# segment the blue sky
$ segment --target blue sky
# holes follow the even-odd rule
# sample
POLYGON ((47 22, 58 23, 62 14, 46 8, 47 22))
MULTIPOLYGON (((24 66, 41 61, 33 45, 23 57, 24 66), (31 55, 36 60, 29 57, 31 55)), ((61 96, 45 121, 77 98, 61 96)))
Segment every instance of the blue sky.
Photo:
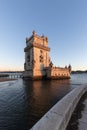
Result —
POLYGON ((26 46, 25 39, 26 37, 30 37, 32 35, 32 31, 35 30, 39 36, 43 34, 48 37, 49 42, 49 46, 51 49, 50 55, 53 62, 55 66, 64 66, 70 64, 72 65, 73 70, 79 70, 79 69, 83 70, 87 69, 87 0, 0 0, 0 71, 3 70, 23 70, 24 62, 24 47, 26 46))

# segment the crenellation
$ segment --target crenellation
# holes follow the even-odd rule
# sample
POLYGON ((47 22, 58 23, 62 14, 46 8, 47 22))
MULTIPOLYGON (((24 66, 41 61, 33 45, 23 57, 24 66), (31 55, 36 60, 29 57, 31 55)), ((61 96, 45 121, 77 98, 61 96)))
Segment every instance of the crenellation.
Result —
POLYGON ((50 50, 50 48, 48 46, 48 38, 44 36, 44 35, 40 37, 40 36, 37 35, 35 31, 33 31, 33 33, 31 37, 30 38, 26 38, 26 47, 24 48, 25 56, 25 60, 24 67, 25 71, 24 72, 24 76, 23 76, 24 78, 28 77, 34 79, 39 78, 39 79, 44 77, 46 78, 53 79, 66 78, 70 78, 71 68, 71 66, 63 68, 59 67, 55 67, 51 61, 49 54, 50 50))

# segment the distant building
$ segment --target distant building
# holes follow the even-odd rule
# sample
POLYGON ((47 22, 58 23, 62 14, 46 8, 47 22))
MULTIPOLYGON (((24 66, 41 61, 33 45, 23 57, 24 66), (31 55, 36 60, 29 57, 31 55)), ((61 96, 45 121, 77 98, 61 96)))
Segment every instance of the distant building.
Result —
POLYGON ((34 30, 33 33, 31 37, 30 38, 26 38, 26 46, 24 50, 25 54, 25 58, 24 69, 25 70, 23 74, 24 79, 25 78, 36 79, 40 79, 44 78, 49 79, 57 79, 70 78, 71 68, 70 64, 68 68, 67 65, 65 68, 55 67, 54 66, 50 59, 49 52, 50 52, 50 48, 48 46, 48 38, 44 36, 38 36, 34 30))

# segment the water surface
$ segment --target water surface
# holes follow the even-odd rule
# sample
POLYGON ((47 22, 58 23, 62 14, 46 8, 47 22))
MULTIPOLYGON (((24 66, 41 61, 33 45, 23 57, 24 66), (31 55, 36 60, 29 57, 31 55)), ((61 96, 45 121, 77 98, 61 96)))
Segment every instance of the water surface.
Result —
POLYGON ((1 82, 0 85, 0 130, 27 130, 33 126, 47 111, 57 102, 65 95, 74 88, 86 83, 87 83, 87 74, 73 74, 70 80, 60 80, 36 81, 32 81, 19 79, 15 81, 1 82))

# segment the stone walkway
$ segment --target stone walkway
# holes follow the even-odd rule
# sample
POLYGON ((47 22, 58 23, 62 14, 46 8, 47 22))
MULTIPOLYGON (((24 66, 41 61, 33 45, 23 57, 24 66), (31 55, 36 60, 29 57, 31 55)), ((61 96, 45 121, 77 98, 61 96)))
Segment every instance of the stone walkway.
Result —
POLYGON ((78 104, 74 112, 73 113, 67 128, 66 130, 87 130, 87 92, 86 92, 81 99, 78 104))

